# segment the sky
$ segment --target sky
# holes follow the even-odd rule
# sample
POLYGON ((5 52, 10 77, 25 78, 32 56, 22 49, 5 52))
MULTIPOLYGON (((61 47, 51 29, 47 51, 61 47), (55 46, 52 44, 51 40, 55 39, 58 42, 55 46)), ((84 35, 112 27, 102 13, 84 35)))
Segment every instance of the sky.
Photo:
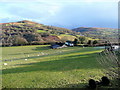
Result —
POLYGON ((37 22, 42 24, 49 25, 66 28, 71 29, 79 27, 99 27, 114 28, 118 28, 118 1, 120 0, 0 0, 0 23, 13 22, 24 20, 28 20, 37 22))

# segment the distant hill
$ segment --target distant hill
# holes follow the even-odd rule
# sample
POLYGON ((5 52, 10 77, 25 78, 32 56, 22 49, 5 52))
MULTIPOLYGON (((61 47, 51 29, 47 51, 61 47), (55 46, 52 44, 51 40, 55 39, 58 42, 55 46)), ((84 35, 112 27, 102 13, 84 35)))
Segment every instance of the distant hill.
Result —
POLYGON ((72 41, 76 39, 75 38, 79 39, 79 40, 80 44, 82 41, 80 41, 81 39, 85 38, 84 43, 86 43, 90 40, 102 40, 103 43, 103 40, 107 40, 107 37, 114 39, 118 36, 118 31, 117 29, 105 28, 98 28, 82 27, 76 28, 71 30, 69 29, 58 27, 45 25, 30 21, 26 20, 24 20, 22 21, 6 23, 0 23, 1 26, 2 24, 2 28, 0 28, 2 32, 2 34, 0 36, 0 40, 2 41, 2 45, 4 46, 21 45, 25 45, 42 44, 52 44, 58 42, 72 41))
POLYGON ((81 35, 79 34, 81 33, 77 32, 67 29, 58 27, 50 26, 42 24, 41 24, 34 22, 26 20, 21 21, 8 23, 0 23, 2 26, 2 36, 1 34, 0 39, 2 39, 3 46, 4 45, 15 45, 32 44, 43 44, 59 42, 63 42, 67 40, 74 40, 76 38, 75 35, 81 35))
POLYGON ((67 34, 67 33, 72 35, 77 34, 79 33, 72 31, 68 29, 58 27, 50 26, 42 24, 41 24, 34 22, 26 20, 21 21, 8 23, 1 23, 3 28, 3 30, 9 30, 7 29, 14 30, 20 30, 18 31, 27 30, 31 30, 29 31, 37 30, 35 31, 39 33, 40 32, 49 32, 51 34, 59 34, 57 35, 62 34, 67 34))
POLYGON ((112 38, 117 38, 118 34, 118 29, 108 28, 103 28, 89 27, 78 27, 80 28, 71 29, 74 31, 79 32, 83 35, 89 37, 101 39, 112 38))

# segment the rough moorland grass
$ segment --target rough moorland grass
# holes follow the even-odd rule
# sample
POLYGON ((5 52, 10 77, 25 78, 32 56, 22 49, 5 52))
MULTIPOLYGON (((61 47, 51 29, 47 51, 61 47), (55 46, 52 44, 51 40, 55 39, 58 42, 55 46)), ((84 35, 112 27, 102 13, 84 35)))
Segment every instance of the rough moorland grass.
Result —
POLYGON ((3 83, 2 87, 5 88, 61 88, 66 87, 64 88, 73 87, 84 87, 90 78, 92 78, 96 80, 100 79, 104 74, 103 73, 101 70, 102 69, 97 61, 96 62, 97 53, 102 51, 102 49, 90 47, 83 48, 79 47, 71 47, 60 49, 48 49, 50 48, 46 45, 47 46, 29 46, 11 47, 7 47, 3 48, 3 62, 1 63, 5 63, 9 64, 7 66, 3 65, 3 70, 2 68, 3 73, 2 78, 3 79, 2 83, 3 83), (29 58, 28 56, 29 54, 29 58), (15 60, 14 58, 15 56, 15 60))
POLYGON ((66 40, 75 41, 73 40, 77 37, 71 35, 63 34, 62 34, 58 36, 61 40, 66 40))

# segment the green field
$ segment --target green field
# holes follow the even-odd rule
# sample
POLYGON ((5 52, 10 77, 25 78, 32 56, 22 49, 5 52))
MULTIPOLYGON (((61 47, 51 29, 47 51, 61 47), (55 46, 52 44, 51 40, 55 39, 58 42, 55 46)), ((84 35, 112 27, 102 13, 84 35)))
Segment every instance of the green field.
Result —
POLYGON ((37 30, 38 33, 43 33, 47 31, 41 30, 37 30))
POLYGON ((71 47, 59 49, 50 49, 48 45, 37 45, 33 46, 28 46, 8 47, 3 47, 2 49, 3 51, 2 56, 3 54, 2 63, 2 87, 5 88, 60 88, 79 87, 83 87, 86 85, 87 85, 89 79, 94 78, 92 79, 98 80, 104 75, 102 71, 101 72, 102 68, 97 61, 96 58, 98 55, 97 53, 102 51, 103 50, 99 48, 89 47, 81 48, 83 47, 71 47), (7 65, 3 65, 6 63, 7 63, 7 65))

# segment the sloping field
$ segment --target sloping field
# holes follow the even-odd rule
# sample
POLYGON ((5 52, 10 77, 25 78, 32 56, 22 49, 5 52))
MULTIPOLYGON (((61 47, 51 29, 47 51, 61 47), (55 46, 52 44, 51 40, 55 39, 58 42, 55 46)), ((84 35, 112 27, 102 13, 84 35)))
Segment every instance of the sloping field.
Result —
POLYGON ((102 49, 101 48, 87 47, 83 48, 79 47, 71 47, 59 49, 50 49, 48 45, 41 46, 35 45, 37 46, 29 46, 9 47, 3 47, 3 60, 2 65, 3 63, 2 71, 3 69, 2 75, 3 73, 2 77, 3 81, 2 80, 3 86, 1 87, 6 88, 61 88, 66 87, 64 88, 75 87, 83 87, 87 84, 89 79, 92 78, 96 80, 100 79, 104 74, 103 75, 102 69, 98 62, 97 63, 96 57, 98 57, 97 53, 102 51, 102 49))

